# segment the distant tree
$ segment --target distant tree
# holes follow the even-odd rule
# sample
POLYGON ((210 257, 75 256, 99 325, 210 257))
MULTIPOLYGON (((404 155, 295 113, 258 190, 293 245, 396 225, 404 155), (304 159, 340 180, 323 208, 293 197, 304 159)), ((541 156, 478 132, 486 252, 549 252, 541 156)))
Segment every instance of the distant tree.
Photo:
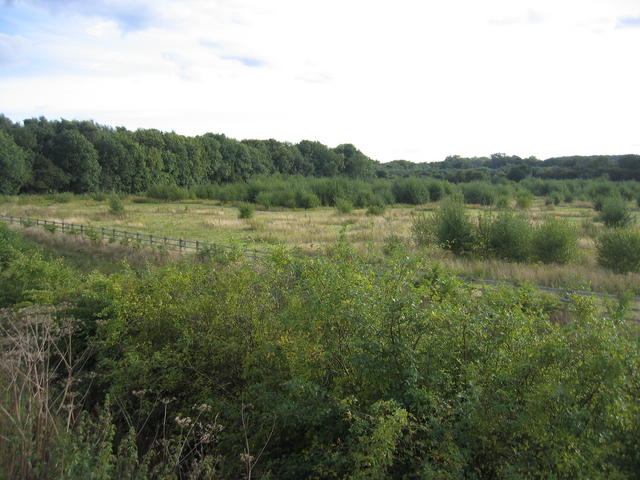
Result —
POLYGON ((344 161, 343 157, 319 142, 315 141, 303 140, 297 146, 304 158, 308 160, 313 167, 313 174, 317 176, 335 176, 340 174, 344 168, 344 161))
POLYGON ((69 189, 76 193, 81 193, 96 190, 99 186, 101 169, 98 160, 98 153, 92 144, 77 130, 68 129, 64 130, 55 137, 52 150, 53 163, 63 171, 70 176, 69 189))
POLYGON ((510 167, 506 176, 510 180, 515 182, 519 182, 525 178, 530 175, 532 170, 530 166, 523 164, 510 167))
POLYGON ((365 155, 352 144, 342 144, 335 148, 333 151, 343 156, 344 172, 347 176, 354 178, 368 178, 372 176, 375 164, 374 161, 365 155))
POLYGON ((28 171, 26 160, 27 155, 14 141, 8 134, 0 129, 0 194, 16 194, 24 184, 27 179, 28 171))

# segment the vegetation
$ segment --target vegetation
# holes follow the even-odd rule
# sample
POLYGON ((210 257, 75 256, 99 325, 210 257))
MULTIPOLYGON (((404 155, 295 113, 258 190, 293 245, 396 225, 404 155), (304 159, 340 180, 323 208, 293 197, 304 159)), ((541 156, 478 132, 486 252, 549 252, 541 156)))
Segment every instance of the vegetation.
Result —
POLYGON ((612 197, 604 200, 601 208, 600 219, 607 227, 628 227, 633 223, 634 219, 633 215, 625 200, 619 197, 612 197))
POLYGON ((636 272, 640 272, 640 233, 636 231, 629 229, 618 228, 609 230, 605 232, 598 238, 597 245, 597 250, 598 262, 603 266, 619 273, 636 272))
POLYGON ((2 297, 0 371, 10 388, 1 390, 0 432, 0 468, 5 478, 280 478, 512 478, 516 476, 591 478, 598 477, 633 478, 640 467, 637 449, 637 430, 640 426, 638 332, 614 310, 601 310, 588 300, 575 298, 567 310, 530 290, 502 288, 479 291, 412 255, 391 255, 381 267, 364 261, 344 243, 333 244, 325 257, 295 257, 281 251, 257 265, 240 260, 221 263, 182 263, 114 274, 79 274, 60 262, 48 260, 16 234, 0 226, 1 261, 0 292, 12 292, 2 297))
MULTIPOLYGON (((173 200, 190 197, 197 191, 206 195, 225 195, 209 185, 241 184, 256 176, 282 175, 323 178, 339 177, 373 184, 361 192, 357 188, 350 199, 357 208, 379 203, 419 204, 439 200, 451 190, 446 184, 464 184, 462 190, 467 203, 491 205, 500 197, 513 197, 513 193, 527 190, 536 196, 548 196, 552 205, 584 196, 591 199, 611 197, 616 191, 627 200, 637 198, 638 188, 625 183, 640 180, 640 155, 624 155, 552 158, 542 161, 532 157, 525 159, 498 153, 487 157, 448 156, 444 161, 418 164, 402 160, 382 164, 366 156, 350 143, 330 148, 318 142, 304 140, 295 145, 275 140, 235 140, 220 134, 207 134, 191 137, 149 129, 129 130, 98 125, 87 121, 48 120, 42 117, 15 123, 0 114, 0 194, 72 191, 76 193, 99 191, 133 193, 149 192, 152 197, 173 200), (614 180, 617 185, 608 185, 602 178, 614 180), (389 183, 377 184, 375 180, 393 180, 389 183)), ((313 191, 323 205, 331 205, 346 192, 336 192, 333 186, 325 184, 328 192, 313 191)), ((250 191, 251 198, 232 198, 227 201, 256 201, 250 191)))

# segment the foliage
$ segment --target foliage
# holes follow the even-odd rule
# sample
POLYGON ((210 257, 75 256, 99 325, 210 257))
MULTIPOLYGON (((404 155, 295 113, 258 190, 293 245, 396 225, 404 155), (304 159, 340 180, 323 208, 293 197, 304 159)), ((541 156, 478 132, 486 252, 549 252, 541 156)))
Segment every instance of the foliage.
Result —
POLYGON ((124 214, 125 210, 124 204, 122 200, 116 195, 112 195, 109 199, 109 213, 113 215, 118 215, 120 216, 124 214))
POLYGON ((630 226, 634 220, 633 214, 626 201, 619 197, 612 197, 604 200, 601 210, 599 218, 607 227, 622 228, 630 226))
POLYGON ((534 229, 531 241, 533 258, 535 260, 544 263, 567 263, 574 257, 577 246, 577 233, 571 225, 554 218, 548 218, 534 229))
POLYGON ((462 191, 464 198, 464 202, 468 204, 493 205, 496 200, 496 191, 490 184, 479 182, 473 182, 462 185, 462 191))
MULTIPOLYGON (((66 427, 67 409, 52 418, 60 427, 56 436, 50 430, 24 429, 22 439, 46 445, 46 468, 28 472, 32 478, 154 478, 244 478, 506 478, 635 478, 640 464, 637 447, 640 407, 638 332, 615 315, 599 310, 590 299, 573 298, 564 321, 556 321, 557 302, 524 288, 498 288, 481 291, 408 254, 389 255, 381 265, 367 264, 342 241, 331 249, 331 258, 296 256, 281 252, 262 262, 176 264, 111 275, 72 276, 67 288, 52 287, 45 300, 60 304, 60 315, 50 315, 51 325, 58 319, 72 319, 73 331, 61 327, 62 339, 71 339, 72 375, 51 344, 53 356, 22 356, 35 364, 23 372, 49 372, 46 383, 29 383, 43 400, 75 398, 72 421, 66 427), (46 366, 62 369, 54 375, 46 366)), ((4 268, 28 278, 33 268, 21 255, 25 247, 15 233, 0 229, 4 268)), ((7 478, 29 478, 7 469, 7 465, 36 465, 24 450, 0 456, 1 473, 7 478)), ((13 368, 13 349, 3 331, 0 367, 13 368)), ((16 439, 21 435, 2 409, 0 434, 16 439)), ((0 319, 1 326, 19 325, 13 308, 0 319)), ((32 311, 20 312, 21 319, 40 326, 32 311)), ((35 296, 17 289, 10 302, 35 296)), ((15 278, 0 276, 1 293, 15 278)), ((34 282, 23 285, 26 290, 51 288, 34 282)), ((16 448, 19 442, 1 442, 0 449, 16 448)), ((0 395, 2 407, 16 405, 0 395)))
POLYGON ((526 193, 519 194, 516 198, 516 204, 518 208, 523 209, 527 209, 531 207, 532 206, 534 197, 533 196, 530 192, 526 192, 526 193))
POLYGON ((14 141, 12 137, 0 130, 0 195, 9 195, 16 194, 26 182, 28 176, 27 155, 14 141))
POLYGON ((413 223, 412 228, 414 239, 418 245, 425 245, 434 241, 440 246, 457 254, 467 253, 471 251, 475 240, 474 227, 468 215, 460 198, 450 197, 443 202, 433 215, 417 217, 413 223))
POLYGON ((386 210, 384 205, 370 205, 367 209, 366 213, 367 215, 376 216, 382 215, 384 214, 386 210))
POLYGON ((417 205, 427 203, 430 198, 428 186, 421 180, 417 178, 403 178, 394 182, 392 189, 393 194, 397 203, 401 203, 417 205))
POLYGON ((238 218, 241 219, 249 219, 253 217, 255 212, 255 208, 251 204, 245 203, 243 203, 238 205, 238 218))
POLYGON ((191 192, 184 188, 174 185, 157 184, 150 187, 147 191, 147 196, 151 198, 170 201, 177 201, 192 198, 191 192))
POLYGON ((626 228, 617 228, 606 231, 599 236, 596 243, 598 263, 604 267, 619 273, 636 272, 640 272, 640 233, 631 229, 626 228))
POLYGON ((488 257, 493 257, 511 261, 523 262, 529 260, 531 253, 531 239, 533 231, 531 224, 527 219, 517 216, 509 211, 500 211, 496 216, 489 216, 481 217, 479 221, 478 236, 478 242, 481 253, 488 257))
POLYGON ((338 213, 343 214, 348 214, 352 213, 353 209, 353 205, 349 200, 341 198, 338 198, 335 203, 336 209, 338 213))

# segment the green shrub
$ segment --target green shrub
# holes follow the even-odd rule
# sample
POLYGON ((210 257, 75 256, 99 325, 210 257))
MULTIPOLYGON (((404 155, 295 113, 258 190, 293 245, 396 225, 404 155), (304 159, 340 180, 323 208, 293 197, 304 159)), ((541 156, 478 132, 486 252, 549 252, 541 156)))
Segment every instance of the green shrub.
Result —
POLYGON ((534 197, 529 193, 522 193, 524 194, 519 194, 516 198, 516 204, 518 208, 523 209, 527 209, 531 207, 533 203, 534 197))
POLYGON ((597 196, 593 201, 594 210, 598 211, 599 212, 601 211, 604 203, 607 198, 608 197, 597 196))
POLYGON ((396 203, 402 203, 416 205, 427 203, 430 199, 428 186, 420 179, 415 177, 409 177, 394 181, 392 189, 396 203))
POLYGON ((496 205, 495 203, 496 208, 501 209, 505 209, 509 208, 509 201, 508 197, 502 196, 500 196, 496 201, 496 205))
POLYGON ((174 185, 169 185, 157 184, 159 185, 154 185, 149 188, 146 193, 148 197, 168 201, 177 201, 192 198, 192 193, 187 189, 174 185))
POLYGON ((385 212, 385 206, 380 204, 376 204, 378 205, 370 205, 367 209, 366 214, 372 216, 376 216, 383 215, 385 212))
POLYGON ((445 194, 445 188, 442 182, 436 180, 432 180, 427 183, 427 187, 429 194, 429 198, 431 202, 437 202, 441 200, 445 194))
POLYGON ((242 203, 237 206, 238 210, 238 218, 241 219, 249 219, 253 217, 254 215, 255 209, 253 205, 248 203, 242 203))
POLYGON ((47 195, 46 198, 56 203, 68 203, 74 199, 75 197, 73 193, 69 192, 63 192, 59 193, 56 193, 47 195))
POLYGON ((524 218, 519 217, 508 211, 502 211, 497 216, 480 218, 479 225, 478 241, 481 251, 485 256, 498 258, 511 261, 524 262, 530 257, 531 247, 532 227, 529 221, 524 218))
POLYGON ((494 186, 490 184, 482 182, 471 182, 466 184, 462 184, 461 187, 464 198, 464 203, 469 204, 478 204, 486 206, 489 206, 494 204, 496 200, 496 191, 494 186))
POLYGON ((123 201, 116 195, 112 195, 109 200, 109 213, 113 215, 117 215, 121 216, 125 213, 125 209, 123 201))
POLYGON ((57 228, 57 225, 53 224, 47 224, 43 225, 44 230, 52 234, 56 232, 57 228))
POLYGON ((91 198, 95 201, 97 201, 101 202, 107 200, 107 194, 103 192, 92 192, 94 193, 90 194, 91 198))
POLYGON ((474 227, 465 209, 464 205, 459 197, 448 197, 432 215, 417 217, 411 225, 415 243, 419 245, 425 245, 435 241, 439 246, 456 254, 463 254, 471 251, 475 240, 475 234, 474 227))
POLYGON ((317 208, 320 204, 320 199, 313 193, 307 191, 299 190, 295 194, 295 202, 297 207, 306 209, 317 208))
POLYGON ((608 227, 622 228, 630 226, 633 222, 634 218, 630 208, 625 200, 619 197, 612 197, 605 200, 602 205, 599 219, 608 227))
POLYGON ((348 214, 352 213, 353 209, 353 205, 350 201, 343 198, 338 198, 335 203, 336 210, 340 213, 343 214, 348 214))
POLYGON ((534 260, 544 263, 557 263, 561 264, 568 263, 573 257, 577 248, 577 234, 574 228, 569 224, 558 219, 552 218, 545 221, 534 229, 532 237, 532 255, 534 260))
POLYGON ((640 233, 630 229, 619 228, 606 231, 598 238, 596 243, 598 263, 602 266, 618 273, 636 272, 640 272, 640 233))

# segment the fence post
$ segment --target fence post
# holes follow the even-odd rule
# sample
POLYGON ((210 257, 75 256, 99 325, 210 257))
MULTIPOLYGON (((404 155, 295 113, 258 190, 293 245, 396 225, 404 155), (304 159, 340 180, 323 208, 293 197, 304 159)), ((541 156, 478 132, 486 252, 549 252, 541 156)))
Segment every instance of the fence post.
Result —
POLYGON ((150 234, 149 235, 150 246, 153 246, 153 236, 154 235, 150 234))
POLYGON ((65 224, 63 220, 61 223, 61 229, 64 234, 65 228, 65 224))
POLYGON ((181 252, 183 247, 182 245, 182 241, 183 243, 182 239, 179 239, 179 249, 181 252))
POLYGON ((83 236, 84 234, 84 228, 83 224, 80 224, 80 235, 83 236))
POLYGON ((200 241, 196 240, 196 252, 199 251, 199 242, 200 241))

